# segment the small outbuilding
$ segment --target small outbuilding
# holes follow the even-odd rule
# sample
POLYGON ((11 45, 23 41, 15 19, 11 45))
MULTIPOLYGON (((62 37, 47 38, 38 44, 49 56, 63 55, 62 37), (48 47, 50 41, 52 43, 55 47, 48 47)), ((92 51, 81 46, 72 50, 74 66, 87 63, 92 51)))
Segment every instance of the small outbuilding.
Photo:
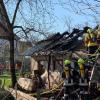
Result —
POLYGON ((68 32, 65 32, 62 34, 59 33, 55 34, 52 36, 44 40, 37 42, 32 48, 25 51, 23 55, 27 57, 30 56, 31 64, 31 71, 33 71, 39 68, 39 66, 43 66, 44 68, 49 69, 53 71, 56 70, 61 71, 63 67, 63 63, 64 59, 69 58, 69 60, 73 51, 78 49, 82 47, 83 46, 79 46, 80 44, 82 45, 82 40, 79 40, 79 37, 81 37, 83 33, 83 31, 76 29, 74 29, 72 33, 69 34, 68 32))

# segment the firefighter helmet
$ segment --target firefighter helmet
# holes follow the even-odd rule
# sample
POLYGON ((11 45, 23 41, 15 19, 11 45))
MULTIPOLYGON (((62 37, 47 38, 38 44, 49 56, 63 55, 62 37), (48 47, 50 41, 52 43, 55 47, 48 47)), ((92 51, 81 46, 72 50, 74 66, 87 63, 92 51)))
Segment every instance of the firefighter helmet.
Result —
POLYGON ((78 60, 78 64, 84 64, 85 63, 84 59, 80 58, 78 60))
POLYGON ((71 64, 71 61, 70 60, 66 60, 65 59, 64 64, 67 65, 71 64))

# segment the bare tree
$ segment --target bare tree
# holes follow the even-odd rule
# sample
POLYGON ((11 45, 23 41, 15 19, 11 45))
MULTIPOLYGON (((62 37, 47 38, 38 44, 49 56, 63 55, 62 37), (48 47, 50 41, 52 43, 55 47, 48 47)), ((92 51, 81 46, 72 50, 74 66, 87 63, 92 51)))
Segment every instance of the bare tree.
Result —
MULTIPOLYGON (((53 0, 0 0, 0 10, 2 13, 2 15, 6 22, 6 24, 2 24, 0 21, 0 29, 1 27, 4 31, 5 32, 10 34, 10 37, 8 38, 10 42, 10 58, 11 68, 12 84, 13 88, 15 86, 16 80, 14 64, 14 33, 16 33, 23 37, 24 38, 30 39, 34 35, 38 37, 41 35, 44 37, 47 37, 51 28, 53 27, 53 24, 55 20, 55 17, 53 12, 54 8, 54 5, 60 5, 64 8, 70 11, 73 11, 78 14, 83 14, 88 16, 92 16, 93 17, 99 22, 99 20, 98 15, 100 18, 100 13, 99 9, 100 7, 99 0, 58 0, 54 2, 53 0)), ((69 21, 66 21, 67 25, 69 28, 69 30, 71 26, 67 23, 70 23, 70 19, 69 21)))
POLYGON ((14 30, 18 31, 15 33, 22 34, 23 34, 24 32, 25 36, 23 35, 24 37, 30 36, 31 32, 33 35, 33 33, 35 34, 40 33, 40 35, 44 36, 42 37, 47 37, 48 35, 48 31, 53 27, 52 23, 54 22, 54 17, 52 11, 53 11, 51 0, 22 0, 19 6, 19 10, 18 8, 17 13, 18 11, 17 16, 16 15, 17 14, 13 14, 11 13, 16 11, 12 11, 13 8, 17 8, 18 6, 15 7, 14 5, 17 5, 17 2, 15 2, 19 0, 12 1, 14 0, 5 0, 6 6, 6 8, 8 8, 7 12, 8 12, 10 19, 14 25, 14 30), (15 16, 17 17, 16 18, 12 18, 15 16), (9 10, 10 7, 11 10, 9 10), (15 20, 15 24, 14 22, 15 20), (20 20, 20 24, 19 22, 20 20), (27 32, 27 36, 26 35, 27 32))
POLYGON ((15 73, 14 58, 14 33, 22 34, 23 32, 24 37, 28 39, 30 35, 31 33, 32 35, 32 31, 35 35, 36 34, 38 33, 44 36, 45 36, 49 35, 46 33, 48 33, 47 31, 53 26, 51 25, 54 20, 53 19, 52 8, 51 4, 51 0, 0 0, 0 11, 2 12, 2 16, 5 20, 6 24, 2 24, 4 23, 0 22, 0 28, 2 28, 2 29, 5 33, 9 33, 10 35, 6 38, 9 40, 10 44, 10 63, 11 75, 12 83, 12 87, 14 87, 16 83, 17 82, 15 73), (45 19, 48 17, 48 20, 45 19))
POLYGON ((66 27, 67 31, 70 32, 71 32, 71 31, 73 27, 72 22, 72 18, 70 17, 66 18, 68 17, 64 17, 64 24, 65 22, 64 27, 66 27))
POLYGON ((71 12, 73 12, 79 15, 83 15, 92 17, 93 19, 94 17, 95 22, 99 24, 100 24, 100 10, 99 12, 100 8, 100 1, 98 0, 58 0, 60 5, 65 9, 71 12))

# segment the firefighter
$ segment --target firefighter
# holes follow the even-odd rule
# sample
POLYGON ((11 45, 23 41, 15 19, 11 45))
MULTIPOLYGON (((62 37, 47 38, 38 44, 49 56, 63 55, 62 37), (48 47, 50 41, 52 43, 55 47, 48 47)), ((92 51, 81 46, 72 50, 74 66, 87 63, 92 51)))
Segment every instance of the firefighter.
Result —
POLYGON ((65 60, 64 63, 65 67, 64 68, 64 72, 63 70, 62 77, 65 78, 70 78, 71 74, 71 61, 69 60, 65 60))
POLYGON ((94 54, 96 51, 98 47, 97 43, 96 42, 96 36, 95 32, 93 32, 92 28, 87 28, 85 31, 84 41, 85 45, 87 48, 89 54, 94 54))
POLYGON ((84 59, 80 58, 78 60, 79 69, 80 77, 79 85, 80 89, 80 97, 81 99, 84 98, 84 100, 90 100, 89 97, 90 99, 88 89, 89 84, 88 86, 89 82, 88 72, 88 68, 86 68, 84 59))
POLYGON ((94 54, 93 56, 94 52, 95 54, 98 48, 97 40, 96 39, 96 35, 94 31, 92 30, 94 29, 88 28, 87 28, 85 32, 87 32, 85 34, 84 41, 85 45, 87 48, 88 53, 89 53, 88 57, 90 61, 89 60, 89 64, 91 62, 93 65, 95 62, 95 56, 94 54))
POLYGON ((62 74, 62 78, 64 78, 64 82, 63 86, 64 92, 64 98, 63 96, 64 100, 69 100, 67 99, 71 96, 72 97, 70 94, 73 90, 73 85, 72 74, 71 65, 71 61, 69 60, 65 60, 64 62, 64 66, 65 64, 64 70, 62 74))
POLYGON ((100 28, 98 24, 94 30, 96 35, 97 35, 96 38, 98 46, 100 46, 100 28))
POLYGON ((80 76, 83 80, 85 77, 85 64, 84 66, 85 62, 84 59, 80 58, 78 60, 79 70, 80 76))

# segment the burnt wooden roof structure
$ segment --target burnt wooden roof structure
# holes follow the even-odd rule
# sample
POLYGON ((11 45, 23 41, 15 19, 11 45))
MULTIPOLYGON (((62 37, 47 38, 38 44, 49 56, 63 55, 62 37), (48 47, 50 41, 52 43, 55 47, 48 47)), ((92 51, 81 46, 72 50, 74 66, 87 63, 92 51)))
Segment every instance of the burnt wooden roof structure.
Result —
POLYGON ((27 50, 22 54, 25 56, 29 56, 37 54, 49 54, 51 52, 56 53, 61 52, 59 53, 66 51, 72 51, 80 47, 81 44, 82 46, 82 40, 77 39, 83 35, 83 30, 75 29, 73 29, 72 33, 65 32, 61 34, 59 33, 57 33, 50 37, 44 40, 37 42, 36 45, 31 48, 27 50))

